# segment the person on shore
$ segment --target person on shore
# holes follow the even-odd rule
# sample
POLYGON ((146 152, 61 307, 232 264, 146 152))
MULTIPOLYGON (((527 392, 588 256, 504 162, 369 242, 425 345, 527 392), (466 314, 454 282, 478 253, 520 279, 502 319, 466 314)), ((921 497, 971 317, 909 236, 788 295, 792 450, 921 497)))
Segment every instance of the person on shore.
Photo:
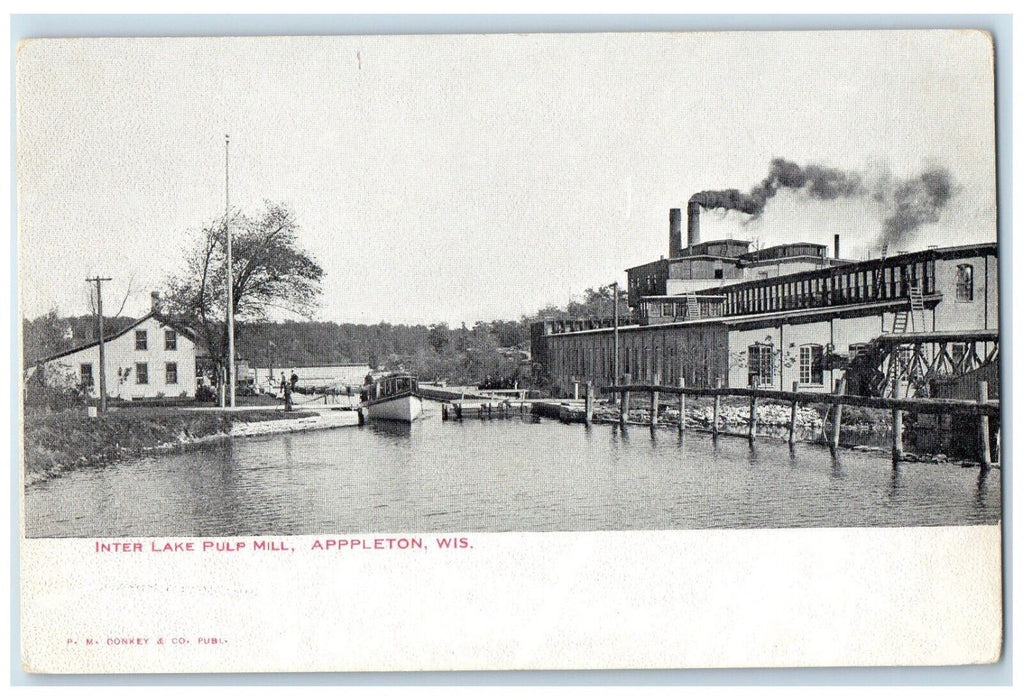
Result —
POLYGON ((295 392, 299 378, 296 372, 293 370, 290 377, 291 390, 295 392))
POLYGON ((293 410, 292 389, 291 383, 287 382, 282 372, 281 386, 285 404, 284 411, 289 412, 293 410))

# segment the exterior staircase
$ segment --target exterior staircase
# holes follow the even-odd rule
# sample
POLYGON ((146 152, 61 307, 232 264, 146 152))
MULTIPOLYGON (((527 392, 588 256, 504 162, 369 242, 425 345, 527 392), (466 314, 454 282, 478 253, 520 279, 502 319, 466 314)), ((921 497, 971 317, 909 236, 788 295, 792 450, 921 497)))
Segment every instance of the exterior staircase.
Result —
POLYGON ((686 310, 687 320, 691 321, 700 319, 701 317, 699 302, 694 296, 687 296, 687 305, 686 310))

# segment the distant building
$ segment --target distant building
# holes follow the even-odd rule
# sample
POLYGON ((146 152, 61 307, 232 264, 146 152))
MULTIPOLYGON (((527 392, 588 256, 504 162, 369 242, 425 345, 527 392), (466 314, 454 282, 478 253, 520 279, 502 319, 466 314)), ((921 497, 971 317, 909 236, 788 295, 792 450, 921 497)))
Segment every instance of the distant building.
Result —
MULTIPOLYGON (((153 311, 126 328, 105 338, 106 389, 108 396, 127 400, 163 397, 195 397, 197 387, 196 368, 197 355, 203 354, 191 330, 153 311)), ((79 385, 93 398, 99 398, 99 340, 35 361, 36 375, 45 383, 56 386, 79 385)))
MULTIPOLYGON (((676 385, 684 377, 688 386, 718 386, 788 389, 798 381, 802 390, 831 391, 856 356, 886 335, 913 333, 918 349, 905 361, 955 374, 991 362, 997 351, 998 307, 998 250, 994 243, 928 249, 860 261, 842 260, 837 255, 829 257, 825 246, 798 242, 750 252, 749 243, 733 239, 699 242, 699 211, 690 206, 689 245, 682 247, 680 209, 670 211, 669 257, 629 269, 629 301, 633 316, 619 328, 619 380, 676 385)), ((593 381, 597 386, 615 383, 613 333, 608 319, 537 322, 531 330, 532 353, 556 389, 569 394, 575 381, 593 381)))
POLYGON ((317 386, 335 386, 362 385, 366 376, 370 371, 369 365, 360 363, 340 363, 332 365, 308 366, 283 365, 279 367, 269 368, 254 368, 252 372, 256 386, 264 391, 271 390, 275 391, 280 381, 281 373, 289 378, 293 370, 298 375, 300 386, 306 387, 317 386))

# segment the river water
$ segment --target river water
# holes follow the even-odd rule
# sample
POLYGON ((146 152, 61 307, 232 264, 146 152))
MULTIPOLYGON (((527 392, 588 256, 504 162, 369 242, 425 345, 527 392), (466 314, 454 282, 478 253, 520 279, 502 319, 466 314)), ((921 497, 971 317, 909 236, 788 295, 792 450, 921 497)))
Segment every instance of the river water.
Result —
POLYGON ((727 528, 966 525, 998 523, 1001 509, 1000 471, 981 472, 951 464, 906 463, 895 469, 886 455, 843 450, 835 460, 825 447, 761 439, 752 448, 744 439, 688 433, 683 440, 668 428, 566 425, 553 421, 510 420, 442 422, 436 412, 414 425, 387 424, 232 440, 65 475, 25 489, 26 534, 30 537, 197 536, 284 535, 374 532, 382 533, 624 530, 727 528))

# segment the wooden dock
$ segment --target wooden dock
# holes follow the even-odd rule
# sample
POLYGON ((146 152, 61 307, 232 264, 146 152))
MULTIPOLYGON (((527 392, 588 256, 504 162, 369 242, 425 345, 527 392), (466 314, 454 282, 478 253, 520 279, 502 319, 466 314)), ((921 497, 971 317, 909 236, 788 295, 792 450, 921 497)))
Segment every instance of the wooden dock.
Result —
MULTIPOLYGON (((619 420, 623 426, 627 423, 630 397, 635 394, 648 394, 651 402, 650 425, 655 426, 658 420, 657 409, 662 395, 677 395, 683 417, 685 396, 714 398, 714 407, 711 431, 714 436, 719 434, 720 401, 722 397, 744 397, 749 399, 750 415, 746 437, 752 443, 757 435, 756 405, 758 400, 769 400, 791 404, 789 442, 793 443, 799 404, 824 404, 829 406, 832 422, 828 443, 833 452, 837 450, 840 440, 843 405, 892 411, 892 458, 897 462, 903 458, 903 441, 902 418, 904 412, 927 414, 952 414, 978 417, 979 461, 983 468, 998 464, 998 460, 992 460, 989 436, 989 420, 993 417, 997 420, 1000 414, 1000 401, 988 399, 987 382, 979 382, 978 400, 952 399, 867 397, 844 394, 844 382, 839 382, 834 393, 808 392, 798 390, 798 383, 794 384, 792 391, 745 388, 703 388, 649 384, 629 384, 602 387, 603 391, 620 394, 619 420)), ((679 423, 679 432, 685 432, 685 422, 683 418, 679 423)), ((593 394, 588 386, 587 397, 593 394)))

